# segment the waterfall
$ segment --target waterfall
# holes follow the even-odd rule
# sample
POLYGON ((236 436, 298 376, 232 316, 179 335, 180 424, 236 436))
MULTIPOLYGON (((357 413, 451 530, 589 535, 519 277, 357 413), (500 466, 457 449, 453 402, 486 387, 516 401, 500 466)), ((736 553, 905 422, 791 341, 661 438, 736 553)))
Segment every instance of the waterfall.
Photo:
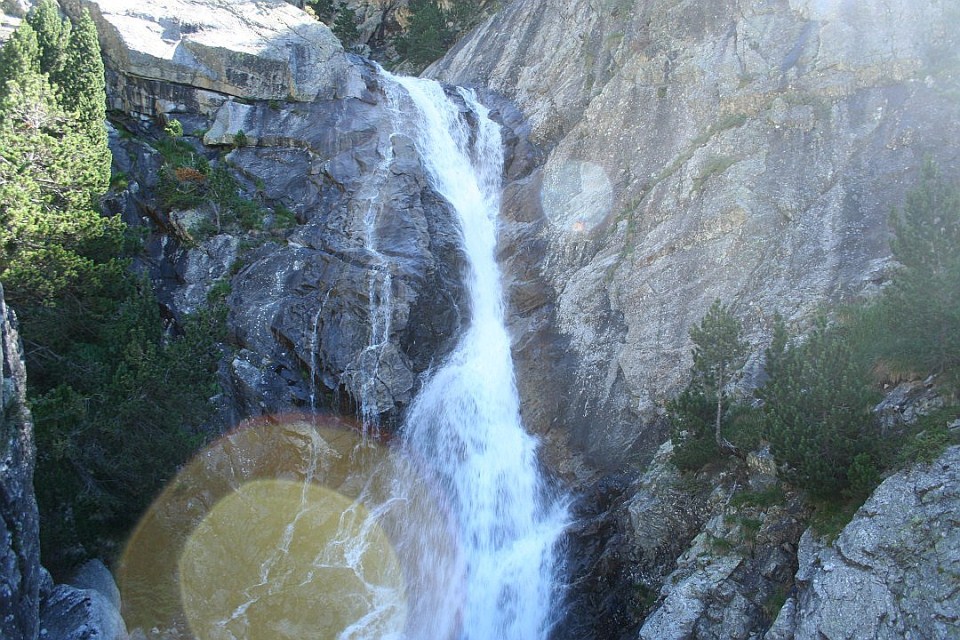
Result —
MULTIPOLYGON (((471 91, 456 88, 458 100, 449 99, 441 86, 433 81, 386 75, 388 96, 395 113, 398 132, 413 138, 433 188, 453 206, 459 219, 468 267, 465 283, 470 303, 470 320, 452 354, 432 372, 410 407, 403 429, 402 445, 412 458, 423 460, 438 484, 457 538, 461 569, 426 567, 423 574, 438 572, 459 583, 437 585, 445 594, 424 597, 426 603, 412 609, 429 616, 432 606, 456 606, 456 635, 463 640, 532 640, 546 637, 558 610, 556 544, 568 520, 566 501, 547 488, 539 472, 536 454, 537 442, 522 427, 508 333, 505 326, 500 274, 495 255, 503 154, 499 129, 471 91), (461 105, 466 105, 476 123, 471 127, 461 105)), ((423 621, 407 634, 424 640, 445 637, 434 622, 423 621)))
MULTIPOLYGON (((539 475, 536 440, 523 430, 495 254, 503 157, 499 129, 472 92, 459 88, 448 94, 433 81, 383 76, 393 123, 390 139, 408 138, 415 145, 432 189, 450 204, 457 217, 467 264, 464 284, 469 302, 469 318, 452 352, 427 373, 396 438, 387 443, 375 438, 380 362, 397 348, 390 340, 393 283, 390 256, 378 250, 377 217, 385 211, 379 195, 391 174, 392 155, 388 152, 358 200, 365 208, 363 236, 371 270, 369 280, 370 344, 350 369, 360 391, 362 428, 354 431, 341 419, 312 412, 310 421, 294 416, 249 422, 212 444, 186 466, 151 507, 124 550, 120 573, 128 618, 148 628, 176 628, 185 621, 198 640, 302 640, 306 638, 349 640, 545 640, 559 616, 558 542, 568 522, 568 501, 539 475)), ((329 288, 309 323, 310 379, 317 380, 324 305, 337 290, 329 288)))

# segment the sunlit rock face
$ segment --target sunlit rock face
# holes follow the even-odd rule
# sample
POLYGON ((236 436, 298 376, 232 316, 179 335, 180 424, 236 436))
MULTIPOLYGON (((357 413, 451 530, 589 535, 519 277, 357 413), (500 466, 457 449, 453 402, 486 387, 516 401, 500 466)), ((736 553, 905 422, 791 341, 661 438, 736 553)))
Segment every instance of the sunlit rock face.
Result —
POLYGON ((632 458, 647 459, 662 438, 656 408, 681 385, 690 363, 688 331, 717 296, 735 307, 758 354, 762 350, 774 312, 801 328, 821 306, 869 292, 890 273, 887 216, 903 199, 925 155, 937 160, 947 177, 960 174, 960 9, 951 1, 859 3, 848 0, 711 0, 693 3, 670 0, 515 0, 426 73, 446 81, 482 84, 514 101, 530 122, 530 141, 550 151, 542 168, 507 187, 505 217, 523 224, 527 249, 512 266, 518 328, 542 328, 539 341, 519 330, 517 351, 524 399, 536 398, 525 417, 559 446, 565 440, 597 467, 616 467, 632 458), (539 302, 524 294, 538 289, 551 292, 539 302), (552 362, 557 375, 542 373, 552 362), (557 424, 569 430, 557 437, 557 424))
POLYGON ((342 404, 372 420, 396 418, 412 396, 416 377, 452 347, 462 317, 462 261, 457 228, 449 205, 432 191, 411 140, 396 133, 396 115, 388 108, 376 67, 346 52, 323 24, 282 0, 230 2, 159 0, 135 6, 104 0, 67 3, 71 13, 87 8, 95 18, 105 52, 109 101, 118 120, 139 134, 111 136, 115 167, 132 183, 110 206, 131 222, 152 228, 142 266, 151 276, 170 315, 179 319, 203 306, 215 282, 229 283, 230 329, 237 349, 223 369, 228 424, 246 416, 342 404), (192 243, 180 241, 194 211, 166 212, 156 196, 161 156, 140 138, 161 138, 160 125, 176 118, 197 153, 215 162, 222 155, 252 197, 297 218, 290 233, 269 235, 259 228, 243 239, 219 235, 192 243))
POLYGON ((112 101, 116 107, 118 99, 150 101, 164 100, 163 94, 138 92, 128 85, 132 79, 155 80, 242 98, 309 101, 319 96, 331 97, 344 77, 352 72, 339 42, 325 26, 281 0, 268 0, 255 3, 199 0, 154 0, 132 3, 121 0, 68 0, 62 4, 74 15, 86 8, 96 21, 108 67, 119 75, 110 77, 115 90, 112 101))

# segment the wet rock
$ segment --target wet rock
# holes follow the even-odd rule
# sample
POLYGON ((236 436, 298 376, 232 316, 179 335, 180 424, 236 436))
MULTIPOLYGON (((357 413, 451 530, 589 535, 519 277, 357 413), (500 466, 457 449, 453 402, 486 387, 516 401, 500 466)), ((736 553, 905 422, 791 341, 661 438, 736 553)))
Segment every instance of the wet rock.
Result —
POLYGON ((324 406, 358 410, 370 419, 395 420, 412 396, 419 375, 448 352, 467 313, 461 284, 464 265, 457 223, 448 204, 431 189, 412 141, 400 134, 376 67, 343 51, 324 26, 281 1, 220 5, 187 21, 191 0, 159 0, 133 11, 107 3, 82 0, 94 13, 105 44, 111 105, 126 113, 113 115, 136 137, 111 135, 116 168, 130 183, 107 202, 108 209, 149 230, 137 267, 150 275, 166 316, 178 321, 204 305, 214 285, 227 295, 229 327, 237 354, 221 369, 229 419, 324 406), (225 166, 236 176, 243 196, 274 210, 285 209, 297 219, 290 232, 256 227, 240 237, 194 233, 214 218, 204 203, 185 211, 169 210, 158 194, 157 174, 162 160, 146 141, 160 137, 160 123, 173 117, 183 123, 186 142, 205 160, 225 166), (228 150, 243 131, 246 146, 228 150), (287 65, 281 77, 274 75, 273 64, 287 65), (173 48, 191 55, 164 57, 173 48))
POLYGON ((668 442, 659 449, 647 471, 637 479, 622 475, 604 476, 586 491, 575 505, 576 522, 570 535, 570 559, 571 591, 567 618, 558 632, 558 639, 582 640, 636 637, 637 630, 657 598, 661 585, 702 525, 706 514, 704 497, 684 489, 680 474, 670 461, 673 446, 668 442))

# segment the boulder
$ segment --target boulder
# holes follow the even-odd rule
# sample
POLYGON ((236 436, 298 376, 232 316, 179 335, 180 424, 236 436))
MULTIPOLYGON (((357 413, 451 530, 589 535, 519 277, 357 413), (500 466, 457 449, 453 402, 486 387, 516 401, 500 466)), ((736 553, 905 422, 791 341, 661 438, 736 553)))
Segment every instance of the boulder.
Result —
POLYGON ((43 600, 40 611, 41 637, 59 640, 128 640, 126 626, 121 616, 120 592, 111 573, 100 560, 90 560, 77 569, 67 583, 57 585, 43 600))
POLYGON ((128 77, 160 81, 247 99, 309 101, 319 97, 332 97, 351 70, 339 42, 326 26, 282 0, 211 1, 207 0, 146 0, 133 5, 122 0, 66 0, 63 7, 74 16, 87 9, 96 22, 107 65, 115 72, 128 77))

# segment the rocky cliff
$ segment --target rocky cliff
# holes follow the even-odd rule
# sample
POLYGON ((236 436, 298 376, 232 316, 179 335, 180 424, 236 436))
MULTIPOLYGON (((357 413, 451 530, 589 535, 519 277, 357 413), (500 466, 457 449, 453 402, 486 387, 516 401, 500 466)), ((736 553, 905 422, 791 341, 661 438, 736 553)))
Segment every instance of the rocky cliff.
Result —
POLYGON ((149 229, 142 266, 152 277, 171 318, 202 308, 215 283, 227 290, 234 355, 224 370, 228 423, 253 415, 341 404, 363 413, 370 421, 391 421, 411 398, 417 375, 450 347, 461 319, 460 252, 450 207, 430 189, 411 140, 399 134, 375 66, 346 52, 327 27, 282 0, 252 3, 155 0, 134 8, 107 0, 67 2, 69 11, 89 10, 97 22, 107 66, 109 100, 118 129, 112 137, 115 168, 130 181, 107 205, 132 223, 149 229), (235 175, 245 196, 269 214, 244 234, 197 234, 190 230, 219 219, 215 203, 189 208, 165 205, 157 192, 165 158, 155 148, 164 124, 179 121, 192 154, 235 175), (293 219, 289 231, 274 223, 282 213, 293 219))
POLYGON ((14 640, 33 640, 39 632, 39 613, 42 576, 39 553, 39 519, 33 487, 35 456, 32 421, 26 402, 26 375, 16 316, 7 306, 0 286, 0 345, 2 352, 2 384, 0 388, 0 636, 14 640))
MULTIPOLYGON (((769 458, 755 453, 748 479, 732 474, 684 479, 670 464, 656 407, 677 387, 689 365, 688 331, 716 296, 734 302, 756 349, 762 348, 774 311, 800 326, 824 303, 863 295, 884 282, 889 262, 886 216, 901 200, 924 156, 931 155, 950 175, 960 172, 959 10, 946 1, 863 3, 804 0, 602 0, 514 0, 428 72, 449 81, 480 85, 501 119, 509 148, 500 258, 507 267, 513 330, 526 422, 545 437, 548 465, 584 492, 573 530, 571 617, 559 632, 567 637, 762 637, 817 637, 849 595, 832 577, 875 588, 876 614, 891 622, 877 634, 918 631, 912 620, 932 615, 938 632, 956 624, 949 589, 920 593, 934 574, 956 580, 955 564, 934 559, 910 570, 895 555, 900 546, 925 559, 955 548, 938 522, 955 519, 954 449, 936 464, 890 478, 832 548, 805 532, 805 508, 794 495, 769 505, 757 498, 775 482, 769 458), (881 505, 903 502, 899 514, 883 520, 881 505), (630 469, 591 485, 604 471, 630 469), (880 576, 901 581, 883 591, 880 576)), ((138 266, 152 277, 170 319, 200 308, 211 294, 226 290, 233 351, 223 367, 225 420, 338 404, 388 423, 401 414, 422 372, 447 351, 462 319, 461 258, 448 205, 430 189, 409 138, 399 135, 376 67, 345 52, 327 29, 280 0, 150 0, 133 9, 113 0, 67 0, 70 12, 88 8, 97 20, 107 61, 115 169, 127 179, 106 207, 146 230, 146 254, 138 266), (167 208, 159 196, 163 157, 155 144, 173 119, 181 123, 193 154, 236 175, 241 192, 269 213, 260 225, 241 234, 195 232, 197 222, 211 224, 215 207, 167 208), (288 230, 277 222, 285 211, 295 219, 288 230)))
POLYGON ((85 565, 66 584, 54 585, 49 573, 41 566, 38 510, 33 485, 35 458, 33 423, 26 399, 27 379, 16 314, 7 307, 0 285, 0 361, 2 372, 0 391, 0 636, 6 640, 36 640, 39 636, 61 640, 126 640, 126 629, 119 613, 119 594, 110 572, 98 561, 85 565))
POLYGON ((516 282, 548 292, 537 300, 515 303, 520 322, 556 329, 542 334, 533 358, 518 348, 522 386, 538 410, 527 417, 542 432, 563 423, 575 451, 584 451, 593 466, 616 468, 632 457, 648 458, 662 439, 655 408, 675 391, 689 367, 689 330, 716 297, 733 304, 759 351, 775 311, 800 327, 823 305, 865 294, 885 280, 889 262, 887 216, 902 200, 925 155, 937 160, 949 176, 960 173, 960 70, 957 3, 908 1, 720 0, 693 3, 676 0, 515 0, 426 72, 452 83, 483 85, 514 100, 529 119, 532 140, 549 151, 542 169, 508 187, 506 216, 523 222, 506 230, 540 251, 513 268, 516 282), (559 375, 543 376, 544 363, 553 362, 559 375))

